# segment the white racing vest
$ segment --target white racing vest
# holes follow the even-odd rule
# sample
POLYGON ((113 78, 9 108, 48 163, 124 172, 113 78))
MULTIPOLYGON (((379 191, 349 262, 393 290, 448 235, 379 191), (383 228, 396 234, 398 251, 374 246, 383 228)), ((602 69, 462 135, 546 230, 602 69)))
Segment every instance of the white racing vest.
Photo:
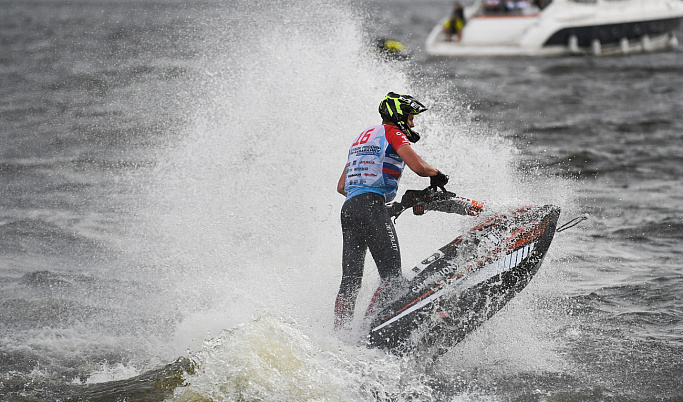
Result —
POLYGON ((409 144, 407 137, 401 132, 399 128, 391 125, 377 125, 369 128, 361 133, 349 149, 348 160, 346 166, 345 190, 349 199, 360 194, 371 192, 383 195, 386 203, 392 201, 396 195, 399 181, 405 167, 405 163, 396 151, 401 147, 409 144))

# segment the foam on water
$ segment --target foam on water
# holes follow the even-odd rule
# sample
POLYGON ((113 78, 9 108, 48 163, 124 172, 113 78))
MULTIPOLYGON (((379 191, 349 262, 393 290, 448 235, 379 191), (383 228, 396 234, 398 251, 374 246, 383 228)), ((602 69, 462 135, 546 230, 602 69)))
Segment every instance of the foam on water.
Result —
MULTIPOLYGON (((569 190, 555 179, 520 177, 514 166, 516 151, 512 145, 490 132, 469 122, 467 110, 445 99, 442 93, 426 90, 409 65, 383 61, 372 54, 363 19, 351 6, 334 1, 282 1, 269 2, 267 7, 249 1, 232 3, 223 15, 215 15, 202 28, 205 38, 202 59, 193 78, 193 93, 186 103, 189 124, 181 130, 182 138, 171 140, 160 150, 154 174, 143 183, 150 189, 141 203, 142 233, 131 247, 147 251, 148 272, 138 272, 167 289, 181 317, 168 354, 179 354, 188 349, 201 368, 188 378, 189 386, 176 391, 175 400, 235 399, 300 400, 365 400, 386 395, 430 394, 423 377, 409 363, 357 345, 358 341, 340 342, 332 335, 332 305, 340 278, 341 233, 338 216, 343 199, 334 190, 345 162, 348 146, 363 128, 378 123, 377 104, 389 90, 413 94, 432 108, 415 120, 424 139, 414 147, 426 160, 451 175, 451 188, 463 195, 484 201, 492 209, 525 203, 566 202, 569 190)), ((470 217, 429 215, 419 218, 403 216, 397 225, 405 266, 411 265, 474 223, 470 217)), ((536 340, 506 333, 495 352, 522 351, 536 340)), ((364 306, 378 279, 370 258, 359 306, 364 306)), ((425 187, 428 182, 407 171, 400 190, 425 187)), ((489 343, 474 343, 459 353, 472 353, 470 360, 479 358, 489 343)), ((502 332, 519 326, 514 319, 497 323, 502 332)), ((530 359, 553 360, 551 346, 530 359)), ((457 358, 445 356, 446 368, 457 358)))
POLYGON ((74 379, 73 383, 78 385, 87 384, 97 384, 120 380, 130 378, 138 375, 141 373, 135 367, 122 364, 122 363, 111 364, 104 363, 99 371, 96 371, 89 375, 86 381, 82 382, 74 379))
POLYGON ((198 374, 187 378, 190 385, 176 390, 173 401, 224 400, 313 400, 336 401, 383 399, 400 396, 419 395, 428 400, 431 390, 419 382, 419 374, 414 378, 405 378, 415 373, 405 369, 406 362, 376 350, 359 349, 332 338, 321 338, 310 328, 304 328, 297 324, 266 315, 258 319, 237 326, 206 342, 202 351, 196 354, 195 358, 200 368, 198 374))

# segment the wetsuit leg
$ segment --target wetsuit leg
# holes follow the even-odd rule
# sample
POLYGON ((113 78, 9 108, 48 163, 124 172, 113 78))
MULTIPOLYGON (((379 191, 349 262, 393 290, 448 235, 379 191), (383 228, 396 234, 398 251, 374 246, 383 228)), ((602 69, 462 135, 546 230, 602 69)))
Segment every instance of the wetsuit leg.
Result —
POLYGON ((365 234, 368 247, 377 266, 380 277, 384 283, 385 282, 401 276, 401 260, 398 239, 395 228, 382 198, 375 198, 368 206, 367 211, 368 213, 366 230, 365 234))
POLYGON ((373 223, 368 227, 367 239, 367 243, 374 260, 377 266, 381 281, 370 302, 365 314, 366 318, 372 317, 374 313, 382 308, 391 294, 403 280, 401 269, 401 263, 400 250, 396 231, 390 216, 383 202, 380 204, 373 203, 368 209, 370 214, 369 221, 373 223))
POLYGON ((361 200, 354 197, 344 203, 341 213, 341 217, 343 240, 342 269, 342 278, 335 304, 335 329, 339 329, 350 325, 353 317, 357 296, 361 286, 364 268, 364 262, 367 249, 363 227, 362 211, 364 207, 361 200))

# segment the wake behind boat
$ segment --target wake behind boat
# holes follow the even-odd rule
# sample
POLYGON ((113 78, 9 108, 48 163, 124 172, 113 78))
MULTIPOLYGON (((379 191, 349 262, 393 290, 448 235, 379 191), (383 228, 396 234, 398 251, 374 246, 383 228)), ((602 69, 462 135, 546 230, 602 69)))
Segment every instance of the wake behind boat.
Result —
POLYGON ((683 0, 626 0, 618 1, 596 0, 511 1, 501 0, 476 0, 472 5, 465 8, 464 12, 466 19, 459 41, 450 41, 444 30, 445 18, 433 28, 426 41, 426 53, 433 56, 467 57, 476 56, 545 56, 575 54, 585 54, 602 55, 661 50, 678 46, 678 40, 674 33, 683 19, 683 0))

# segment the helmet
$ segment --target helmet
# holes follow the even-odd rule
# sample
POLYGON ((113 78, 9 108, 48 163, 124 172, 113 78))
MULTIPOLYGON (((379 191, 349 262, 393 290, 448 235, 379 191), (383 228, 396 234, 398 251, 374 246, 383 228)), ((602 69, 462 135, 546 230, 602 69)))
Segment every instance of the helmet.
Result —
POLYGON ((415 143, 420 139, 419 134, 411 129, 408 123, 408 117, 411 113, 415 115, 428 110, 424 105, 409 95, 403 95, 392 92, 389 92, 379 105, 379 112, 383 119, 390 121, 396 124, 406 136, 410 142, 415 143))

